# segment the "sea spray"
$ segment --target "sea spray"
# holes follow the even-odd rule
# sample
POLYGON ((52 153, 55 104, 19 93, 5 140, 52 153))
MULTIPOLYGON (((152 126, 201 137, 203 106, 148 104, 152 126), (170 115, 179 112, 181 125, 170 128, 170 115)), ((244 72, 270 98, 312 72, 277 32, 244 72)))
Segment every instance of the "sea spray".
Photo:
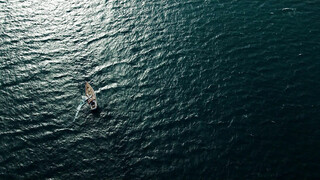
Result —
POLYGON ((82 96, 82 98, 79 105, 78 105, 76 114, 75 114, 73 122, 74 121, 75 121, 77 117, 79 112, 84 104, 86 103, 87 99, 87 97, 86 96, 82 96))

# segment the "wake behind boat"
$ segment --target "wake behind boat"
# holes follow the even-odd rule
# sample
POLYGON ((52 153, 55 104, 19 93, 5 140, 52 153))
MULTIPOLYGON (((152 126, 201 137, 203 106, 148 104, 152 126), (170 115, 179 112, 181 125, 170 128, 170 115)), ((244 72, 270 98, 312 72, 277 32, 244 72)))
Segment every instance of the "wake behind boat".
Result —
POLYGON ((97 109, 98 105, 97 106, 97 101, 95 93, 93 89, 89 83, 87 81, 85 84, 85 92, 87 99, 87 101, 91 108, 91 110, 93 110, 97 109))

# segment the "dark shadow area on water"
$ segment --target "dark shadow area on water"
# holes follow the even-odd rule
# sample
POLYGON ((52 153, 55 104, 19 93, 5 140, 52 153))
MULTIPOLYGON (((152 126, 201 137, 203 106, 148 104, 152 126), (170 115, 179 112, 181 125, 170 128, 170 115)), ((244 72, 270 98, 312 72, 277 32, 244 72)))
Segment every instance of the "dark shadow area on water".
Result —
POLYGON ((100 115, 102 111, 102 110, 98 105, 97 109, 93 110, 91 110, 91 112, 93 116, 93 117, 98 118, 102 117, 100 115))

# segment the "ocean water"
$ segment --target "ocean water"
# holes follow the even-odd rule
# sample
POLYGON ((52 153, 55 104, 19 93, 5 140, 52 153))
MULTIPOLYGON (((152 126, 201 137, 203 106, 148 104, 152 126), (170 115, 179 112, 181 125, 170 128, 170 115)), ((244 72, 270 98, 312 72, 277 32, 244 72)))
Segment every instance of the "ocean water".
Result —
POLYGON ((320 157, 320 20, 320 0, 298 1, 294 0, 270 1, 244 0, 186 0, 154 1, 94 0, 90 1, 70 0, 0 0, 0 179, 223 179, 320 179, 320 157), (90 81, 97 94, 99 109, 92 113, 88 105, 81 106, 85 80, 90 81))

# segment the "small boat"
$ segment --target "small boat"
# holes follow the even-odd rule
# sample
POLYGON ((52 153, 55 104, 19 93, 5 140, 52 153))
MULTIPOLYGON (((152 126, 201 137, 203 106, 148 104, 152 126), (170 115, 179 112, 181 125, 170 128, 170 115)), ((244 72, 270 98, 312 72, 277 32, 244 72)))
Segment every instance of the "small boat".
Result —
POLYGON ((98 105, 97 106, 97 101, 95 93, 93 89, 89 83, 87 81, 85 84, 85 92, 87 99, 87 101, 91 108, 91 110, 93 110, 97 109, 98 105))

